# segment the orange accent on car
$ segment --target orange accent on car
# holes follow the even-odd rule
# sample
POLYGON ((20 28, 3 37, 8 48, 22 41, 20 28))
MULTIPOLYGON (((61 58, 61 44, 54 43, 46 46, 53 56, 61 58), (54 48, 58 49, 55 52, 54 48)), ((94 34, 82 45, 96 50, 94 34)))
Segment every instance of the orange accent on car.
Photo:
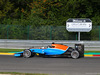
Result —
POLYGON ((55 48, 59 49, 64 50, 64 51, 68 49, 68 46, 59 44, 52 44, 52 47, 55 48))

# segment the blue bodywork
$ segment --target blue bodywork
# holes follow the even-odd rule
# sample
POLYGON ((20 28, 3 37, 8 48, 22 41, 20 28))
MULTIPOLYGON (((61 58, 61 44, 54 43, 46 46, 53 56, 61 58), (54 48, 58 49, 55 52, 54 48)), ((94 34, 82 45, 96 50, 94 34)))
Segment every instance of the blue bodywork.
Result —
MULTIPOLYGON (((28 49, 32 52, 41 54, 48 55, 60 55, 66 52, 68 49, 67 50, 63 50, 54 48, 48 48, 46 49, 28 49)), ((23 54, 23 50, 22 52, 19 52, 13 55, 16 57, 18 57, 22 55, 23 54)))

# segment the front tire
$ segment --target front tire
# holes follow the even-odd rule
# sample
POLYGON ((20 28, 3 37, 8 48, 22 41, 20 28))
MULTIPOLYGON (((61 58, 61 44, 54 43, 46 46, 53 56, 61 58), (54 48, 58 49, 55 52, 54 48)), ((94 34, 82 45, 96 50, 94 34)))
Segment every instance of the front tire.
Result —
POLYGON ((25 51, 24 49, 23 56, 23 57, 28 58, 29 58, 35 55, 36 54, 33 54, 30 50, 26 49, 25 51))
POLYGON ((79 58, 79 52, 76 50, 75 50, 71 52, 71 56, 74 60, 75 59, 79 58))

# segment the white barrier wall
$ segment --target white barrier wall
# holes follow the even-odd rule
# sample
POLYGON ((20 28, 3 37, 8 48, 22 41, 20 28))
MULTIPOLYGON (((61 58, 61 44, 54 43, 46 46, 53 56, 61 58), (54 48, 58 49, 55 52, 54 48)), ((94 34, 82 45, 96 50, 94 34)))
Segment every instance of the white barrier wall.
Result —
POLYGON ((9 48, 13 49, 11 48, 16 49, 27 49, 31 47, 36 47, 34 48, 39 47, 44 47, 42 46, 47 47, 49 44, 50 46, 52 42, 58 43, 61 44, 67 45, 71 47, 74 47, 75 44, 84 44, 85 48, 85 50, 100 50, 100 41, 74 41, 60 40, 16 40, 4 39, 0 39, 0 48, 9 48))

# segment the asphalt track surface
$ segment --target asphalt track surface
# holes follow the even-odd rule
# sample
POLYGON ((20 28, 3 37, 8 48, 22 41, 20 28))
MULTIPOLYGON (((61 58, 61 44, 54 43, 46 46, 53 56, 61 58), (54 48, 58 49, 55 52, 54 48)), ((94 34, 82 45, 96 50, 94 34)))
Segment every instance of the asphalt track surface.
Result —
POLYGON ((0 55, 0 72, 15 72, 30 73, 41 73, 53 75, 100 75, 100 57, 87 57, 78 59, 64 58, 46 58, 38 57, 26 58, 20 57, 22 58, 15 58, 14 56, 4 55, 0 55))

